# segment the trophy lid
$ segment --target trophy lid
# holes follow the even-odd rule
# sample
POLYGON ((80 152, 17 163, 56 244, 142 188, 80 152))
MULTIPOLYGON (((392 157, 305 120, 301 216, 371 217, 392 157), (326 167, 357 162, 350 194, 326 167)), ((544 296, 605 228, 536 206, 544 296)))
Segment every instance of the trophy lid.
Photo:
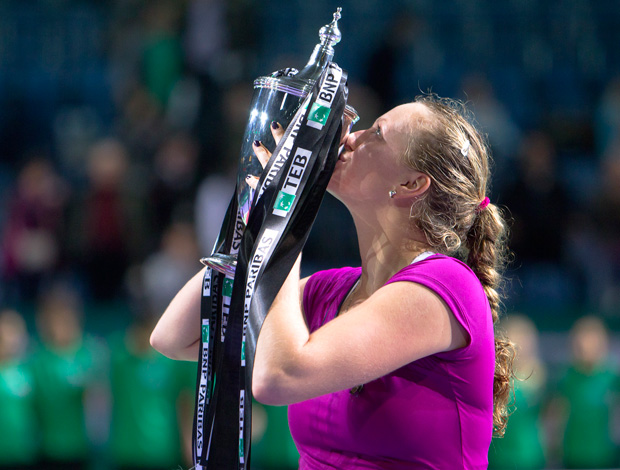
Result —
POLYGON ((341 17, 342 8, 338 7, 336 11, 333 15, 333 19, 331 23, 322 27, 319 32, 319 36, 321 40, 321 45, 332 50, 329 52, 333 52, 332 45, 338 44, 340 41, 342 36, 340 31, 338 27, 338 21, 341 17))
POLYGON ((254 82, 254 88, 267 88, 292 94, 298 96, 304 96, 311 90, 314 83, 328 63, 333 59, 334 53, 333 45, 338 44, 341 40, 342 36, 338 26, 338 21, 341 17, 342 8, 339 6, 333 16, 332 22, 320 28, 319 33, 320 43, 316 45, 306 66, 299 72, 295 69, 289 68, 280 70, 275 72, 269 77, 259 77, 254 82))

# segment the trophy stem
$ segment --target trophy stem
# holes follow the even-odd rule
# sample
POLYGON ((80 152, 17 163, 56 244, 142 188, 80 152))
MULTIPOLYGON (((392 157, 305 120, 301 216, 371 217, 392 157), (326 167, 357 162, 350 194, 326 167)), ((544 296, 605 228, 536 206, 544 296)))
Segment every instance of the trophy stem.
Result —
POLYGON ((208 266, 217 271, 225 274, 234 278, 237 264, 237 255, 228 255, 217 253, 215 253, 208 257, 203 258, 199 259, 202 264, 208 266))

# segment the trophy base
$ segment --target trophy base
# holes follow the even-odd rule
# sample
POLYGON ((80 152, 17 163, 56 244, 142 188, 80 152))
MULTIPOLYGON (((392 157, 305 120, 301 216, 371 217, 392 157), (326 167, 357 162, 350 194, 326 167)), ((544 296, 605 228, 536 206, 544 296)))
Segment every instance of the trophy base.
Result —
POLYGON ((217 271, 225 274, 231 277, 234 277, 236 269, 237 261, 236 255, 227 255, 216 253, 208 257, 202 258, 201 257, 200 262, 205 265, 208 266, 217 271))

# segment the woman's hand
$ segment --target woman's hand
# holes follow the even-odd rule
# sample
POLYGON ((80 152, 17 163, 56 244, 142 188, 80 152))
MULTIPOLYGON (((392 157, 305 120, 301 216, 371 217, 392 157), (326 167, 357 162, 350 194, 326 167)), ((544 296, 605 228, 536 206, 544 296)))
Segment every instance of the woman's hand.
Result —
MULTIPOLYGON (((261 141, 255 140, 253 146, 256 155, 263 168, 265 168, 272 154, 263 144, 261 141)), ((340 142, 339 143, 341 149, 350 133, 352 122, 351 118, 345 114, 343 116, 343 124, 340 142)), ((279 142, 284 134, 285 130, 279 123, 273 121, 271 124, 271 131, 277 147, 279 142)), ((246 180, 247 184, 256 191, 259 179, 259 176, 251 175, 247 175, 246 180)))
MULTIPOLYGON (((256 156, 264 169, 271 157, 272 153, 265 147, 261 141, 255 140, 253 144, 254 151, 256 156)), ((279 142, 284 134, 284 128, 278 123, 274 121, 270 124, 271 132, 277 146, 279 142)), ((256 190, 258 185, 259 177, 252 175, 248 175, 245 180, 249 186, 256 190)))

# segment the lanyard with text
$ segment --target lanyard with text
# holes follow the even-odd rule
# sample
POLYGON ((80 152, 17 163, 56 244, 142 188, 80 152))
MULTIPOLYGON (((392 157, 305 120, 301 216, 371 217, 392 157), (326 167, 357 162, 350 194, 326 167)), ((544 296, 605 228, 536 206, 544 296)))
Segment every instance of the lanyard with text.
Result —
MULTIPOLYGON (((347 98, 346 73, 335 64, 330 62, 289 126, 260 178, 245 232, 236 250, 238 256, 234 282, 228 288, 228 278, 207 269, 204 277, 201 319, 203 332, 199 358, 196 415, 194 426, 194 449, 197 469, 249 469, 251 418, 251 379, 255 349, 261 326, 274 299, 307 239, 335 165, 342 128, 342 118, 347 98), (214 334, 217 327, 222 330, 225 321, 225 336, 214 334)), ((235 227, 230 227, 231 214, 238 212, 233 201, 228 212, 227 242, 234 238, 235 227)))
MULTIPOLYGON (((195 398, 195 408, 192 437, 193 460, 195 464, 195 470, 203 470, 202 464, 207 454, 210 442, 211 424, 206 422, 206 410, 211 403, 214 381, 214 369, 213 365, 216 357, 220 354, 226 331, 226 327, 230 304, 230 296, 232 292, 232 278, 216 271, 207 266, 204 272, 201 296, 201 316, 200 320, 201 336, 201 346, 199 350, 197 373, 198 373, 195 398)), ((240 217, 235 190, 224 219, 219 237, 215 246, 214 252, 237 253, 242 235, 241 226, 238 222, 240 217)))

